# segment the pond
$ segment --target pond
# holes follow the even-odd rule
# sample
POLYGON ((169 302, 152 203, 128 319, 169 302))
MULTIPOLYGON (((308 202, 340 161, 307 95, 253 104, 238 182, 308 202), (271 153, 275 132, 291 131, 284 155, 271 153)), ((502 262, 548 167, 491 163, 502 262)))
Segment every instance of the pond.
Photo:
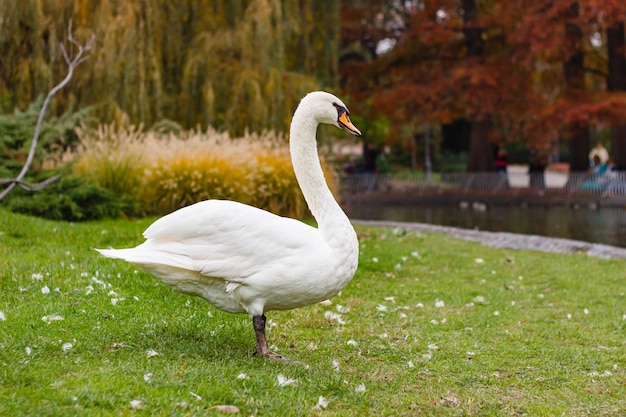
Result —
POLYGON ((477 210, 471 207, 463 208, 451 205, 431 206, 413 206, 349 205, 343 207, 351 219, 414 222, 498 232, 507 232, 564 238, 623 247, 626 247, 626 210, 620 208, 578 209, 563 206, 555 207, 547 207, 491 206, 485 209, 481 207, 477 210))

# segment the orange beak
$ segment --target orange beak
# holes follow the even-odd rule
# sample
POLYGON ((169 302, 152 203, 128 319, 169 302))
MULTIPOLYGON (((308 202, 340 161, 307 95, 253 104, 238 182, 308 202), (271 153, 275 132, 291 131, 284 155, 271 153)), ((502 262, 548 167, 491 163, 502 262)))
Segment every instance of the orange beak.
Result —
POLYGON ((350 120, 347 112, 343 112, 339 117, 338 122, 339 120, 339 125, 347 130, 353 134, 357 136, 361 136, 361 132, 354 126, 350 120))

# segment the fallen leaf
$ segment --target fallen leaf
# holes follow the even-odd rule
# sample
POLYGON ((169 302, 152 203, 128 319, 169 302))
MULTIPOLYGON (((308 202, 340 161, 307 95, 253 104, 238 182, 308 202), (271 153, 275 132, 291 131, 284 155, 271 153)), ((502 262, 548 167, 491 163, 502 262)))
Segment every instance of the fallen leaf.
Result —
POLYGON ((212 407, 212 409, 216 409, 218 412, 236 414, 234 413, 239 413, 240 411, 238 407, 233 405, 217 405, 219 406, 212 407))

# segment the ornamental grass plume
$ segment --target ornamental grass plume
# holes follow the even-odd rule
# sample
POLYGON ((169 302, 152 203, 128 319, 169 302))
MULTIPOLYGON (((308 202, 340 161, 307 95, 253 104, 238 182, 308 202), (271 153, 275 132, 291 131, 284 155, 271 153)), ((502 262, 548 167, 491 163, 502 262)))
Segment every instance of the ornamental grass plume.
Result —
MULTIPOLYGON (((75 173, 119 195, 136 197, 144 213, 158 215, 165 214, 184 206, 206 199, 229 199, 262 208, 280 215, 301 218, 307 214, 307 207, 292 169, 287 140, 283 136, 271 131, 261 134, 245 133, 242 137, 232 138, 226 133, 220 133, 211 128, 206 131, 195 130, 164 134, 143 131, 142 127, 115 128, 110 124, 93 130, 79 129, 78 134, 82 142, 74 167, 75 173)), ((337 189, 337 176, 323 163, 331 189, 337 189)))

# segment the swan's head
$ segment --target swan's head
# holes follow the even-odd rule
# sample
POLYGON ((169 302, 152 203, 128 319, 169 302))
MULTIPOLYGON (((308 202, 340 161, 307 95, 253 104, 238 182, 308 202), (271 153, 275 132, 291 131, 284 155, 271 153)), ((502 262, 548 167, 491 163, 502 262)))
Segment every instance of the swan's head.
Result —
POLYGON ((332 94, 322 91, 318 91, 307 94, 302 100, 302 104, 307 103, 310 107, 311 111, 317 122, 322 123, 330 124, 347 131, 357 136, 361 136, 361 132, 350 120, 349 115, 350 113, 345 104, 338 98, 332 94))

